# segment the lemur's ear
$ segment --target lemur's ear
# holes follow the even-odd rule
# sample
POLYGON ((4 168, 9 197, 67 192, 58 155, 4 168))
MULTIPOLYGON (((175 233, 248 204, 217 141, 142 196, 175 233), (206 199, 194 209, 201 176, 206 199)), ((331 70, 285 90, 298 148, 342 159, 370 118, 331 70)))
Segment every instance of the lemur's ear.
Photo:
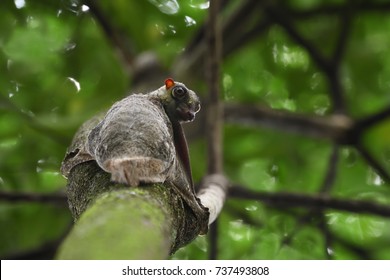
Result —
POLYGON ((168 90, 175 85, 175 83, 173 79, 171 78, 169 78, 165 80, 166 91, 167 90, 168 90))

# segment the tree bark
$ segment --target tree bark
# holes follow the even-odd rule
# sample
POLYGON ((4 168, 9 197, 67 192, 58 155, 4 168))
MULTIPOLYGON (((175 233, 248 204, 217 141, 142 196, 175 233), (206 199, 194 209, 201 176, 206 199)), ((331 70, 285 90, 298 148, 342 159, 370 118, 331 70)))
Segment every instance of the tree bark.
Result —
POLYGON ((76 222, 74 227, 61 246, 57 254, 57 259, 166 259, 179 248, 187 244, 197 237, 202 226, 198 219, 178 194, 168 185, 160 184, 131 187, 110 182, 110 174, 103 172, 94 160, 80 164, 74 167, 69 174, 67 186, 69 205, 76 222))

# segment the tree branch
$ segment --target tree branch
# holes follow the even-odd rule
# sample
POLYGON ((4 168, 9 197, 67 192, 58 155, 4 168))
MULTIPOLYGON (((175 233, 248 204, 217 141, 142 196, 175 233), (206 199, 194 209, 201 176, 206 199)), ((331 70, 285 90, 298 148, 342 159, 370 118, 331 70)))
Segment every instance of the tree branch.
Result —
POLYGON ((223 57, 227 57, 228 56, 241 47, 246 45, 251 41, 262 34, 271 27, 271 23, 267 18, 265 19, 261 19, 245 32, 239 32, 234 38, 230 38, 231 36, 227 37, 224 43, 223 56, 223 57))
POLYGON ((167 204, 157 198, 152 192, 157 190, 150 187, 141 191, 139 188, 135 190, 123 188, 110 191, 99 197, 95 201, 80 218, 59 249, 57 259, 89 259, 93 260, 100 259, 166 259, 173 250, 172 246, 175 242, 175 227, 173 222, 169 217, 170 210, 167 208, 167 204), (142 195, 142 191, 146 193, 146 197, 142 195))
POLYGON ((365 117, 359 120, 357 120, 356 125, 356 129, 360 131, 363 131, 385 120, 390 117, 390 107, 388 107, 383 109, 378 112, 367 117, 365 117))
MULTIPOLYGON (((258 1, 250 0, 241 2, 241 7, 238 8, 236 12, 231 14, 225 19, 225 23, 223 27, 224 42, 223 57, 227 56, 257 36, 261 34, 274 23, 272 16, 266 19, 259 17, 261 10, 256 8, 267 3, 264 1, 258 1), (247 25, 250 20, 254 21, 252 28, 248 29, 247 25), (230 27, 233 27, 240 32, 231 32, 230 27)), ((197 69, 206 51, 205 37, 207 26, 204 24, 194 36, 192 41, 188 44, 184 53, 178 61, 177 65, 180 65, 178 73, 183 69, 197 69)), ((346 9, 345 5, 336 5, 326 4, 314 8, 298 10, 290 7, 286 8, 280 2, 279 5, 282 9, 288 9, 288 13, 292 20, 303 20, 319 16, 330 16, 341 15, 346 9)), ((388 3, 375 3, 365 2, 363 3, 353 3, 355 12, 364 13, 370 12, 381 13, 389 12, 390 8, 388 3)), ((326 59, 318 57, 317 61, 322 61, 327 65, 326 59)), ((316 54, 318 52, 314 49, 316 54)))
POLYGON ((12 203, 21 202, 30 202, 45 203, 49 203, 58 204, 63 206, 67 205, 67 199, 65 194, 61 193, 42 194, 36 193, 22 193, 14 192, 0 191, 0 201, 7 202, 14 202, 12 203))
POLYGON ((286 11, 283 11, 281 6, 274 7, 271 5, 267 5, 265 8, 266 13, 271 21, 273 21, 281 26, 291 38, 293 40, 298 44, 304 48, 309 54, 318 67, 326 72, 328 72, 331 67, 328 61, 311 42, 302 36, 295 27, 289 15, 286 11))
POLYGON ((225 120, 232 123, 238 123, 244 125, 249 125, 262 126, 280 130, 284 132, 291 132, 313 137, 329 139, 337 142, 344 143, 351 141, 348 136, 349 132, 353 127, 353 120, 343 115, 334 115, 323 117, 314 115, 312 116, 308 116, 296 113, 292 113, 287 111, 277 110, 271 109, 263 106, 234 104, 225 104, 224 109, 225 120))
MULTIPOLYGON (((207 28, 208 30, 208 25, 207 27, 208 22, 206 21, 195 33, 192 38, 188 42, 185 48, 184 53, 185 55, 189 55, 197 52, 196 50, 200 48, 205 43, 207 28)), ((226 8, 229 2, 229 0, 222 0, 221 4, 220 5, 220 10, 222 10, 226 8)))
POLYGON ((207 120, 206 125, 208 149, 208 174, 218 174, 222 173, 223 166, 222 159, 222 137, 223 117, 222 104, 220 101, 220 75, 221 53, 222 41, 219 20, 219 0, 210 1, 210 5, 207 34, 208 50, 207 78, 209 91, 209 99, 207 111, 207 120))
MULTIPOLYGON (((344 115, 332 115, 327 117, 311 116, 310 117, 286 111, 273 110, 265 107, 259 106, 232 104, 226 104, 224 110, 225 118, 228 122, 237 123, 244 125, 251 125, 268 127, 286 132, 291 132, 312 137, 331 140, 338 144, 345 144, 354 146, 360 152, 362 156, 378 173, 384 181, 390 183, 390 174, 384 168, 366 149, 360 142, 361 135, 364 131, 364 127, 375 124, 389 115, 390 110, 386 109, 372 116, 356 122, 344 115)), ((330 183, 324 182, 323 188, 330 183)), ((328 172, 335 172, 331 170, 328 172)), ((333 180, 331 177, 328 178, 333 180)))
MULTIPOLYGON (((215 220, 221 210, 226 197, 227 187, 227 180, 221 175, 223 171, 222 133, 223 125, 223 112, 222 104, 220 100, 220 72, 221 62, 222 38, 219 19, 220 5, 220 0, 210 1, 209 16, 207 24, 207 54, 208 60, 206 72, 209 92, 208 97, 208 101, 206 125, 207 151, 208 152, 207 171, 208 176, 205 180, 212 180, 207 184, 208 188, 203 189, 204 192, 198 195, 203 205, 209 208, 210 215, 209 219, 209 223, 215 220), (221 176, 223 182, 216 183, 221 176)), ((217 223, 211 225, 209 259, 217 259, 218 252, 217 243, 218 232, 217 229, 217 223)))
MULTIPOLYGON (((337 165, 339 160, 339 156, 340 150, 338 144, 334 142, 331 154, 329 158, 327 171, 321 187, 319 193, 325 196, 329 196, 331 190, 334 184, 336 178, 337 172, 337 165)), ((317 214, 320 220, 318 226, 322 233, 324 238, 324 252, 328 259, 333 259, 333 250, 332 248, 333 244, 333 240, 332 236, 329 231, 329 228, 326 215, 324 214, 324 210, 316 210, 317 214)))
POLYGON ((329 194, 330 191, 333 185, 336 178, 337 172, 337 166, 339 159, 339 146, 336 144, 334 144, 332 150, 330 158, 329 157, 328 168, 325 177, 322 184, 320 188, 320 193, 325 194, 329 194))
POLYGON ((355 3, 351 3, 349 0, 348 3, 344 8, 344 9, 340 15, 340 24, 341 26, 338 37, 333 54, 333 63, 335 67, 339 68, 341 61, 346 49, 348 37, 349 37, 354 9, 354 7, 355 3))
MULTIPOLYGON (((328 77, 330 90, 330 95, 332 99, 334 112, 341 113, 345 111, 345 101, 343 97, 341 84, 339 80, 338 73, 338 67, 332 61, 327 59, 314 44, 301 35, 294 26, 294 24, 290 17, 288 12, 284 11, 282 6, 273 7, 271 4, 266 7, 266 12, 270 19, 274 21, 282 27, 283 27, 287 34, 298 44, 306 50, 313 60, 317 65, 326 75, 328 77)), ((342 48, 338 46, 336 49, 335 55, 341 55, 342 48)), ((339 42, 344 43, 342 40, 339 42)), ((346 27, 345 30, 349 30, 346 27)))
POLYGON ((200 219, 185 202, 180 194, 169 184, 146 185, 138 187, 131 187, 111 182, 109 173, 104 172, 95 161, 89 161, 77 165, 71 170, 68 179, 67 191, 69 204, 72 214, 77 223, 64 242, 57 258, 65 259, 165 259, 179 248, 191 242, 207 225, 208 214, 200 219))
POLYGON ((258 200, 270 205, 271 206, 283 208, 286 207, 300 207, 324 210, 330 210, 328 209, 358 213, 363 213, 385 217, 390 217, 390 206, 369 201, 359 200, 353 200, 338 198, 333 198, 328 196, 318 195, 310 195, 294 193, 280 193, 258 192, 247 189, 241 186, 235 185, 229 189, 229 197, 231 198, 251 200, 258 200))
POLYGON ((320 211, 319 215, 319 220, 318 227, 321 231, 324 237, 324 251, 325 255, 329 260, 333 258, 333 249, 332 249, 334 242, 333 237, 330 233, 329 230, 329 226, 327 222, 326 216, 324 215, 323 211, 320 211))
POLYGON ((218 246, 219 227, 219 223, 217 219, 210 227, 209 233, 208 236, 209 243, 208 254, 208 259, 210 260, 214 260, 218 259, 218 251, 219 253, 218 246))
POLYGON ((253 0, 246 0, 240 2, 240 6, 231 13, 229 17, 226 18, 222 27, 222 32, 224 40, 224 46, 222 55, 225 57, 234 50, 243 45, 255 36, 259 34, 266 29, 269 25, 269 21, 265 18, 264 20, 263 11, 259 8, 264 4, 263 1, 253 0))
POLYGON ((229 181, 222 175, 218 174, 211 174, 203 178, 200 190, 198 191, 197 195, 201 202, 203 206, 207 207, 209 211, 209 224, 212 224, 217 218, 223 207, 224 202, 226 198, 228 189, 230 185, 229 181))
MULTIPOLYGON (((225 18, 221 31, 223 39, 223 44, 221 52, 222 57, 225 57, 266 30, 270 25, 270 21, 259 18, 260 9, 256 9, 261 2, 253 0, 246 0, 241 2, 239 7, 225 18), (232 31, 232 29, 236 30, 237 32, 232 31)), ((187 45, 183 53, 176 62, 173 68, 176 71, 177 75, 183 75, 183 72, 188 72, 192 74, 196 71, 198 75, 202 75, 203 72, 199 73, 199 69, 203 69, 204 57, 207 56, 208 47, 207 42, 207 31, 209 29, 207 20, 194 35, 192 40, 187 45)), ((227 6, 223 4, 229 1, 222 1, 221 10, 227 6)))
POLYGON ((359 259, 365 260, 369 260, 374 259, 372 255, 372 254, 371 250, 369 250, 360 246, 358 246, 349 240, 342 237, 330 231, 329 230, 329 234, 333 240, 334 243, 338 243, 339 244, 348 250, 351 251, 358 256, 359 259))
POLYGON ((383 180, 387 183, 389 184, 390 182, 390 175, 385 169, 371 154, 359 141, 356 145, 356 149, 360 152, 361 156, 366 160, 368 164, 372 166, 372 167, 378 174, 381 178, 383 180))
POLYGON ((87 0, 82 0, 90 9, 91 14, 92 14, 101 27, 106 37, 111 43, 115 49, 122 63, 123 67, 128 75, 132 72, 132 68, 134 60, 134 52, 131 47, 126 37, 126 35, 122 34, 119 30, 112 25, 112 20, 108 20, 106 16, 99 6, 99 1, 87 0))

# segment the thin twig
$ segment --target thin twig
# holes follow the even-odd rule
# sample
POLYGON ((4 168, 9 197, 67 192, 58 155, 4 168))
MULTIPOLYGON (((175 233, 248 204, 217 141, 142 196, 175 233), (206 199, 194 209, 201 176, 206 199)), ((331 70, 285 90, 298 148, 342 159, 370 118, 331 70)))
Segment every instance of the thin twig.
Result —
POLYGON ((226 57, 228 56, 241 47, 246 45, 253 40, 263 34, 270 28, 271 24, 271 23, 268 18, 267 18, 259 20, 255 25, 254 25, 246 31, 237 33, 234 38, 230 38, 231 36, 227 37, 224 43, 223 53, 222 57, 226 57))
MULTIPOLYGON (((269 27, 271 22, 260 17, 258 13, 262 11, 258 9, 254 9, 261 1, 249 0, 240 2, 241 6, 237 7, 234 12, 227 16, 222 27, 222 31, 224 44, 221 46, 222 50, 222 57, 225 57, 257 36, 262 34, 269 27)), ((199 69, 202 69, 204 58, 207 54, 208 49, 207 40, 208 22, 204 23, 193 36, 192 40, 187 45, 181 56, 176 60, 174 69, 178 76, 184 72, 197 73, 197 75, 202 75, 203 73, 199 73, 199 69)), ((227 5, 221 4, 221 11, 227 5)), ((230 1, 224 1, 221 3, 227 3, 230 1)))
MULTIPOLYGON (((331 154, 329 158, 328 164, 327 171, 322 184, 319 191, 323 195, 329 195, 332 187, 336 178, 337 172, 337 166, 339 159, 339 147, 337 143, 334 143, 333 145, 331 154)), ((327 222, 327 218, 324 213, 323 209, 319 210, 315 210, 320 220, 319 224, 319 228, 324 236, 324 252, 328 259, 332 259, 333 257, 332 252, 333 240, 332 236, 329 232, 329 230, 327 222)))
POLYGON ((380 111, 367 117, 365 117, 357 121, 356 124, 355 129, 359 130, 360 131, 364 131, 369 128, 385 120, 390 117, 390 107, 387 107, 380 111))
POLYGON ((260 12, 259 5, 261 5, 263 1, 253 0, 246 0, 241 2, 239 7, 237 7, 234 11, 225 21, 223 25, 222 30, 223 37, 227 39, 234 36, 233 41, 237 41, 239 36, 246 32, 248 26, 254 19, 258 20, 261 16, 260 12))
POLYGON ((281 10, 282 8, 281 6, 273 7, 270 5, 265 8, 266 9, 266 13, 269 17, 271 21, 272 19, 275 23, 279 24, 294 41, 305 49, 309 54, 318 67, 326 72, 330 70, 330 65, 328 61, 323 54, 319 52, 318 48, 314 46, 314 44, 302 36, 294 26, 292 21, 287 13, 281 10))
POLYGON ((61 193, 42 194, 36 193, 28 193, 14 192, 0 191, 0 201, 7 202, 29 202, 48 203, 52 203, 56 204, 65 205, 67 204, 67 199, 65 194, 61 193))
POLYGON ((221 53, 222 42, 221 33, 218 15, 219 15, 219 0, 210 1, 210 5, 208 26, 208 56, 207 73, 209 93, 209 100, 208 104, 206 129, 207 133, 208 147, 208 174, 221 174, 223 169, 222 165, 222 135, 223 117, 222 104, 220 100, 220 75, 221 53))
POLYGON ((118 28, 114 27, 112 24, 112 20, 109 20, 100 7, 98 1, 88 0, 84 0, 84 2, 90 9, 91 14, 92 14, 101 27, 108 40, 109 40, 119 55, 124 68, 129 75, 131 72, 134 60, 134 52, 126 36, 120 32, 118 28))
POLYGON ((390 217, 390 206, 381 204, 374 202, 362 200, 354 200, 330 197, 328 196, 293 193, 283 193, 257 192, 237 185, 229 188, 229 196, 232 198, 252 200, 258 200, 275 207, 299 207, 317 209, 323 210, 330 209, 341 211, 344 211, 356 213, 364 213, 386 217, 390 217))
POLYGON ((294 24, 290 17, 288 12, 285 11, 284 12, 282 6, 274 7, 270 5, 266 7, 266 11, 269 16, 270 20, 273 20, 282 27, 283 27, 286 32, 294 41, 305 49, 313 60, 317 65, 327 76, 329 81, 330 93, 333 103, 333 109, 335 113, 343 113, 346 107, 344 98, 342 92, 342 87, 339 78, 338 72, 338 68, 332 61, 327 59, 314 44, 303 36, 294 26, 294 24))
POLYGON ((242 125, 251 125, 268 127, 273 129, 277 129, 284 132, 290 132, 323 139, 330 139, 337 142, 344 143, 349 139, 348 135, 353 126, 353 120, 346 116, 340 115, 333 115, 324 117, 314 115, 310 116, 281 110, 275 110, 263 106, 236 104, 225 104, 224 109, 225 120, 232 123, 238 123, 242 125))
POLYGON ((336 144, 334 144, 332 150, 330 158, 329 157, 328 168, 325 177, 322 184, 320 188, 320 193, 326 194, 330 194, 329 193, 333 185, 336 178, 337 169, 337 165, 339 160, 339 146, 336 144))
POLYGON ((329 90, 333 103, 333 112, 339 114, 345 114, 346 108, 347 107, 343 96, 343 87, 342 87, 339 75, 339 68, 335 66, 337 65, 332 64, 332 69, 327 72, 329 73, 326 73, 328 79, 329 85, 329 90))
MULTIPOLYGON (((206 31, 208 28, 207 24, 209 22, 205 22, 194 34, 191 40, 188 41, 184 51, 184 55, 186 56, 197 52, 196 50, 200 48, 205 42, 207 36, 206 35, 206 31)), ((224 10, 227 6, 229 2, 229 0, 222 0, 220 10, 224 10)))
POLYGON ((329 230, 329 234, 331 237, 333 241, 333 243, 341 245, 341 246, 357 255, 359 259, 366 260, 370 260, 375 258, 372 255, 372 251, 368 249, 362 247, 355 244, 349 240, 342 237, 336 234, 329 230))
POLYGON ((218 257, 218 220, 216 220, 210 227, 208 235, 209 235, 209 244, 208 259, 211 260, 216 260, 218 257))
MULTIPOLYGON (((222 108, 220 100, 220 72, 221 54, 222 40, 219 20, 220 2, 219 0, 212 0, 210 3, 207 33, 208 56, 207 73, 207 77, 209 92, 209 102, 207 110, 207 116, 206 125, 208 149, 208 160, 207 164, 208 168, 208 175, 217 174, 221 174, 223 169, 222 165, 222 135, 223 117, 222 108)), ((209 259, 217 259, 218 255, 218 229, 217 220, 211 225, 210 232, 210 242, 209 259)), ((223 192, 226 193, 226 188, 223 192)), ((224 198, 221 204, 223 205, 224 198)))
POLYGON ((222 28, 222 32, 224 39, 224 44, 222 54, 224 58, 234 51, 245 45, 252 40, 260 35, 271 26, 271 21, 267 17, 263 15, 263 9, 261 9, 265 1, 260 0, 246 0, 240 2, 240 5, 225 20, 222 28))
POLYGON ((352 3, 348 2, 348 3, 344 8, 343 12, 340 14, 340 18, 341 26, 338 38, 336 42, 335 48, 333 54, 333 63, 335 67, 339 68, 343 56, 346 50, 347 42, 350 33, 352 21, 352 18, 354 10, 355 3, 352 3))
MULTIPOLYGON (((246 14, 238 20, 232 20, 236 13, 232 13, 229 17, 226 18, 226 22, 232 22, 236 30, 240 30, 240 32, 230 32, 228 28, 230 25, 225 24, 223 33, 225 36, 224 40, 223 57, 224 57, 232 53, 249 41, 263 34, 265 30, 273 24, 272 17, 267 20, 262 19, 252 28, 246 31, 247 18, 249 18, 248 14, 246 14)), ((178 64, 186 64, 184 69, 195 69, 199 62, 201 62, 206 50, 205 41, 207 26, 205 25, 200 27, 198 32, 193 36, 193 40, 187 45, 186 50, 181 57, 178 64)), ((291 17, 291 19, 300 21, 320 16, 339 16, 345 9, 345 5, 337 5, 325 4, 318 7, 307 9, 294 9, 290 7, 288 9, 288 13, 291 17)), ((355 12, 366 13, 372 12, 379 13, 385 13, 389 11, 390 7, 389 3, 376 3, 364 2, 354 7, 355 12)), ((255 1, 251 0, 253 11, 259 12, 255 7, 261 1, 255 1)), ((242 5, 246 5, 246 2, 242 2, 242 5)), ((260 16, 256 15, 258 19, 260 16)), ((319 60, 322 61, 321 57, 319 60)))
POLYGON ((327 220, 323 212, 324 211, 321 211, 318 216, 319 216, 319 222, 318 226, 322 233, 324 237, 324 252, 328 259, 333 259, 333 244, 334 242, 333 237, 330 233, 329 231, 329 227, 327 223, 327 220))
POLYGON ((329 85, 334 108, 334 112, 339 113, 345 114, 347 107, 344 100, 344 92, 342 84, 340 78, 340 70, 342 59, 347 47, 348 38, 350 33, 352 19, 353 13, 353 8, 356 3, 349 3, 345 6, 345 10, 340 15, 341 26, 338 38, 337 38, 333 54, 330 63, 331 68, 327 69, 326 73, 328 77, 329 85))
POLYGON ((366 147, 359 142, 356 145, 356 149, 359 151, 361 155, 367 162, 378 174, 381 178, 382 180, 389 184, 390 182, 390 175, 385 169, 371 154, 366 148, 366 147))
POLYGON ((286 245, 290 245, 293 239, 294 235, 296 235, 306 224, 310 224, 317 213, 316 211, 308 211, 308 213, 306 213, 303 215, 298 217, 296 225, 294 229, 282 239, 282 244, 286 245))

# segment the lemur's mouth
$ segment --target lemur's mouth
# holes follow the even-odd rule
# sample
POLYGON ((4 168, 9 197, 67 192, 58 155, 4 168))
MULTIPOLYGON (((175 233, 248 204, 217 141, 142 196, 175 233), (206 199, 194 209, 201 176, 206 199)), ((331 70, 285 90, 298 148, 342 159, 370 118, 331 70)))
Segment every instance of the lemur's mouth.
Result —
POLYGON ((195 112, 187 107, 181 106, 179 106, 176 111, 179 116, 182 122, 183 121, 193 121, 195 117, 196 111, 195 112))
POLYGON ((180 121, 185 122, 189 122, 194 120, 195 118, 196 113, 200 110, 200 102, 193 102, 189 104, 183 103, 179 104, 176 109, 176 112, 178 116, 180 121))

